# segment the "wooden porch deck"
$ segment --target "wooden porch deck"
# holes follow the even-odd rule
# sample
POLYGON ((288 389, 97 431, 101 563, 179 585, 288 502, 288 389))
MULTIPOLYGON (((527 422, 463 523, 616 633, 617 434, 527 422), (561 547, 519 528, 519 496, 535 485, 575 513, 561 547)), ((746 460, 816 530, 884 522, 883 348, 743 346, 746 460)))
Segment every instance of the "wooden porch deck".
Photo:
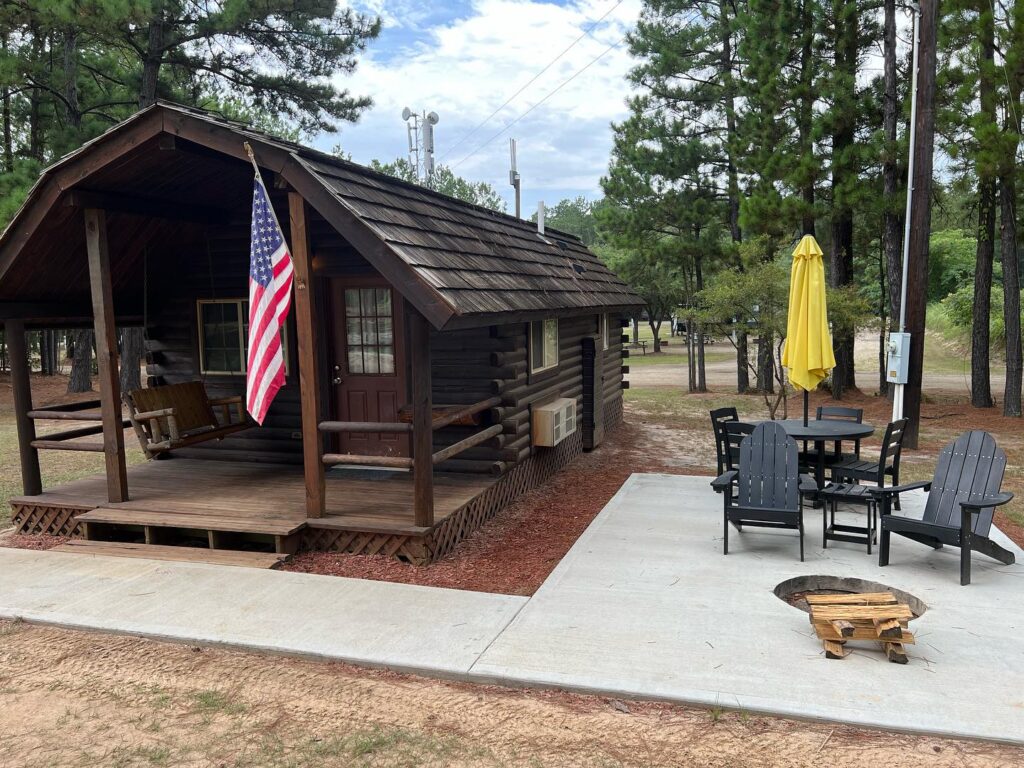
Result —
POLYGON ((305 490, 302 466, 173 458, 128 467, 129 501, 118 503, 107 502, 106 478, 101 474, 58 485, 37 495, 11 498, 15 523, 23 533, 85 534, 81 522, 96 527, 144 530, 147 543, 164 543, 150 536, 150 530, 208 530, 210 548, 233 548, 240 533, 248 543, 261 536, 275 537, 277 551, 293 552, 297 549, 330 550, 396 556, 419 562, 434 560, 432 540, 437 532, 450 527, 450 520, 499 481, 489 476, 437 473, 434 478, 434 525, 428 528, 414 525, 413 478, 409 472, 341 468, 326 472, 326 516, 316 519, 305 518, 305 490))

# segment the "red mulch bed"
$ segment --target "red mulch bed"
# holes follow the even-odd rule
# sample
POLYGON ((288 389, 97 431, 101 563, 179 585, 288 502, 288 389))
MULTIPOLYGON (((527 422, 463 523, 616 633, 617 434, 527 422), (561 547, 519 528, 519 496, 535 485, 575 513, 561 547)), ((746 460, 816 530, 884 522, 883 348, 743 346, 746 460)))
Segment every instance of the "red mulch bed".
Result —
POLYGON ((386 557, 317 552, 299 554, 283 566, 283 570, 526 596, 532 595, 628 477, 635 472, 681 472, 678 468, 668 468, 650 461, 644 466, 640 428, 624 423, 609 435, 601 450, 584 455, 539 488, 525 494, 503 510, 490 522, 459 545, 453 554, 430 566, 415 566, 386 557))
POLYGON ((26 535, 12 534, 3 538, 0 542, 0 546, 32 550, 48 550, 69 541, 69 537, 54 536, 45 534, 35 535, 26 535))

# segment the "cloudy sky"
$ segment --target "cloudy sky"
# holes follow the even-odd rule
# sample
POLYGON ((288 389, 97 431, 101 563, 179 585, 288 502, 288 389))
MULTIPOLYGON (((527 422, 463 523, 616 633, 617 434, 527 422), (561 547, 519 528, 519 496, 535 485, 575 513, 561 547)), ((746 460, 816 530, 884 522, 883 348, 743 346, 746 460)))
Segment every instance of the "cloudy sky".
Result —
POLYGON ((356 0, 355 7, 383 18, 383 32, 361 59, 356 74, 338 82, 354 93, 370 95, 376 103, 355 126, 345 126, 340 134, 321 137, 317 146, 328 150, 338 144, 358 162, 388 160, 407 155, 407 137, 401 114, 405 106, 417 112, 434 111, 441 117, 434 134, 438 160, 468 179, 489 182, 505 196, 512 211, 508 171, 509 137, 517 138, 519 171, 522 177, 524 215, 533 211, 541 198, 549 205, 574 195, 599 196, 599 178, 606 170, 611 144, 610 121, 623 119, 628 89, 624 78, 631 64, 623 39, 639 15, 640 0, 356 0), (480 124, 582 34, 583 38, 541 76, 486 123, 480 124), (585 67, 570 83, 562 83, 585 67), (535 106, 561 85, 549 99, 535 106))

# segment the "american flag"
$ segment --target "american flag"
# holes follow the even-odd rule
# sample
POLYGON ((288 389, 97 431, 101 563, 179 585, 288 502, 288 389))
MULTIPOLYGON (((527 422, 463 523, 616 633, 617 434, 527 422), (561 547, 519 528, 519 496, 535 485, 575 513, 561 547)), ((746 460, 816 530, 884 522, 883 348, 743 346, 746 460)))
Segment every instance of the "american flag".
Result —
POLYGON ((267 411, 277 392, 285 382, 285 368, 281 345, 281 331, 289 310, 293 270, 290 254, 260 175, 257 169, 254 185, 252 219, 249 286, 250 290, 247 372, 247 409, 257 423, 262 424, 267 411))

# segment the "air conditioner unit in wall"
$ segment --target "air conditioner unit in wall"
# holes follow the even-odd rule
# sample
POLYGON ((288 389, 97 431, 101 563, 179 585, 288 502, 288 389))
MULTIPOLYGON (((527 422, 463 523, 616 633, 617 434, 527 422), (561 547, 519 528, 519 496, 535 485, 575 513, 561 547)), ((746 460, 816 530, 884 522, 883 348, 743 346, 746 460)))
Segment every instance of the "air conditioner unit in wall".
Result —
POLYGON ((534 406, 532 410, 532 435, 533 445, 539 447, 553 447, 575 432, 577 423, 576 402, 575 398, 560 398, 540 406, 534 406))

